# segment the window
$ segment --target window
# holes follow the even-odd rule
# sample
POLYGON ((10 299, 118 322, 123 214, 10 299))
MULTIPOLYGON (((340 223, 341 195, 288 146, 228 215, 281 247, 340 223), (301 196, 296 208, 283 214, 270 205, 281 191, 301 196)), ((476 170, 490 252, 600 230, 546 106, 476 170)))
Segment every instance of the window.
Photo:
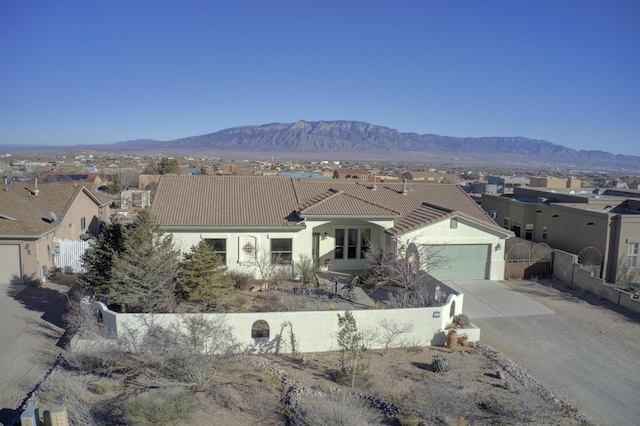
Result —
POLYGON ((542 239, 546 240, 548 236, 548 230, 546 226, 543 226, 542 231, 542 239))
POLYGON ((343 259, 344 257, 345 230, 346 229, 336 229, 335 232, 335 244, 334 257, 337 259, 343 259))
POLYGON ((251 333, 251 337, 255 339, 264 338, 269 338, 269 325, 266 321, 262 320, 257 320, 259 321, 254 322, 252 326, 251 333))
POLYGON ((227 258, 226 257, 226 239, 205 239, 205 243, 210 246, 215 254, 219 256, 222 262, 226 265, 227 258))
POLYGON ((292 239, 271 239, 271 264, 292 264, 292 239))
POLYGON ((534 225, 532 224, 525 224, 525 239, 527 240, 531 240, 533 239, 533 235, 534 225))
POLYGON ((520 237, 521 235, 521 230, 522 226, 521 222, 515 221, 511 221, 511 227, 510 229, 514 232, 516 237, 520 237))
POLYGON ((84 231, 86 228, 86 219, 85 217, 81 217, 80 222, 80 227, 81 231, 84 231))
POLYGON ((503 220, 503 226, 505 229, 509 229, 510 227, 510 218, 506 217, 503 220))
POLYGON ((361 257, 365 257, 367 252, 369 251, 371 238, 371 230, 367 228, 363 228, 365 229, 361 229, 361 242, 360 247, 361 257))
POLYGON ((358 252, 357 253, 358 245, 358 229, 348 229, 347 236, 347 257, 350 259, 356 259, 358 252))
POLYGON ((627 244, 627 253, 626 264, 628 268, 637 268, 638 266, 638 255, 639 245, 640 243, 631 243, 627 244))
POLYGON ((347 259, 359 259, 363 258, 370 247, 371 231, 369 228, 351 228, 347 229, 335 229, 335 242, 334 257, 337 259, 345 259, 345 253, 347 259))
POLYGON ((496 210, 492 210, 490 214, 491 219, 496 220, 498 215, 498 211, 496 210))

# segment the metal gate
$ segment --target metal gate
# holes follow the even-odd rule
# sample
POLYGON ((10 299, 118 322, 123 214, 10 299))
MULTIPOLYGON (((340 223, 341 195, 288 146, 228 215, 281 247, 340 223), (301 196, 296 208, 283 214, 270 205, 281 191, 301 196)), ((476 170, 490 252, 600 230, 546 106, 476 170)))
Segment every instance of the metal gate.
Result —
POLYGON ((509 249, 506 255, 505 264, 505 278, 510 279, 519 279, 543 276, 548 276, 552 274, 553 256, 553 251, 546 243, 539 243, 530 248, 526 244, 518 243, 509 249))
POLYGON ((602 255, 598 249, 594 247, 585 247, 578 255, 578 262, 583 270, 587 270, 597 277, 601 277, 603 259, 602 255))

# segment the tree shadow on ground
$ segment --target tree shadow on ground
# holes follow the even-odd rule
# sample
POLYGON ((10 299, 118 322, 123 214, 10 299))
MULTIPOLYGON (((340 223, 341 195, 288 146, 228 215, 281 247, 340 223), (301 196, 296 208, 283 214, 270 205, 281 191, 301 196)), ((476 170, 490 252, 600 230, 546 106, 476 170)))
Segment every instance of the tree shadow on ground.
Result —
POLYGON ((22 289, 12 287, 9 291, 9 295, 29 310, 38 312, 42 312, 42 319, 58 327, 65 328, 63 317, 68 307, 68 300, 66 292, 69 288, 58 286, 56 288, 48 287, 28 286, 22 289))

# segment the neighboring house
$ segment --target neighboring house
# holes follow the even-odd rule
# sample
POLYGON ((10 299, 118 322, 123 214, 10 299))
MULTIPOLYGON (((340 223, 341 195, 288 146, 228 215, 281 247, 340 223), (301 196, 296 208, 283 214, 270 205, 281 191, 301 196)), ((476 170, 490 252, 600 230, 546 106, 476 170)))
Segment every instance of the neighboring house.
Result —
POLYGON ((487 183, 493 185, 497 185, 498 193, 512 193, 515 187, 516 188, 529 186, 530 179, 526 177, 514 176, 492 176, 487 176, 487 183))
POLYGON ((303 256, 311 258, 318 267, 330 261, 330 269, 336 271, 357 271, 365 268, 364 254, 372 247, 393 248, 399 243, 408 241, 431 246, 450 261, 442 269, 429 271, 439 279, 503 279, 505 267, 502 248, 513 233, 500 227, 457 185, 401 183, 397 184, 350 182, 330 180, 301 181, 283 177, 162 176, 159 181, 151 209, 164 232, 172 233, 184 253, 203 239, 211 244, 230 270, 247 271, 260 278, 259 266, 272 263, 285 264, 295 272, 294 264, 303 256))
POLYGON ((529 186, 533 187, 548 188, 564 188, 577 189, 581 188, 581 180, 574 178, 567 178, 547 177, 533 176, 529 178, 529 186))
POLYGON ((6 180, 4 185, 0 190, 0 285, 12 283, 29 284, 43 282, 44 270, 54 267, 54 239, 62 239, 77 240, 83 234, 89 233, 97 236, 100 228, 99 222, 109 217, 109 201, 104 201, 84 186, 68 184, 30 185, 7 184, 6 180))
POLYGON ((43 184, 56 183, 71 183, 75 182, 83 185, 91 189, 96 189, 105 182, 99 175, 100 174, 94 172, 66 173, 57 173, 45 172, 40 175, 38 179, 39 183, 43 184))
POLYGON ((481 207, 500 224, 514 232, 516 236, 537 242, 543 242, 554 248, 581 256, 580 263, 598 266, 598 274, 609 282, 615 282, 617 273, 620 267, 638 267, 638 256, 640 240, 640 191, 624 191, 608 190, 601 192, 597 190, 548 190, 528 188, 515 188, 513 194, 500 196, 483 194, 481 207))
POLYGON ((442 175, 436 171, 408 171, 402 174, 403 179, 419 181, 425 181, 434 183, 438 183, 442 182, 442 175))
POLYGON ((333 173, 333 179, 349 179, 367 181, 369 178, 367 171, 365 169, 341 168, 336 168, 333 173))

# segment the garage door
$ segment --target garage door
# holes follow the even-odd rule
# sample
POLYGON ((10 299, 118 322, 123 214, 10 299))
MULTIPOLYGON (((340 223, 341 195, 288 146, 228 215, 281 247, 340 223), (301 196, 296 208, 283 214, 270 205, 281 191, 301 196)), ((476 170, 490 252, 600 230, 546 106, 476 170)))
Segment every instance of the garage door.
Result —
POLYGON ((18 283, 22 283, 22 278, 20 268, 20 246, 15 244, 10 245, 0 245, 0 284, 18 283))
POLYGON ((452 245, 430 246, 429 251, 436 254, 442 260, 441 264, 431 270, 431 274, 435 277, 441 280, 487 279, 489 277, 490 265, 490 245, 480 244, 478 245, 452 245))

